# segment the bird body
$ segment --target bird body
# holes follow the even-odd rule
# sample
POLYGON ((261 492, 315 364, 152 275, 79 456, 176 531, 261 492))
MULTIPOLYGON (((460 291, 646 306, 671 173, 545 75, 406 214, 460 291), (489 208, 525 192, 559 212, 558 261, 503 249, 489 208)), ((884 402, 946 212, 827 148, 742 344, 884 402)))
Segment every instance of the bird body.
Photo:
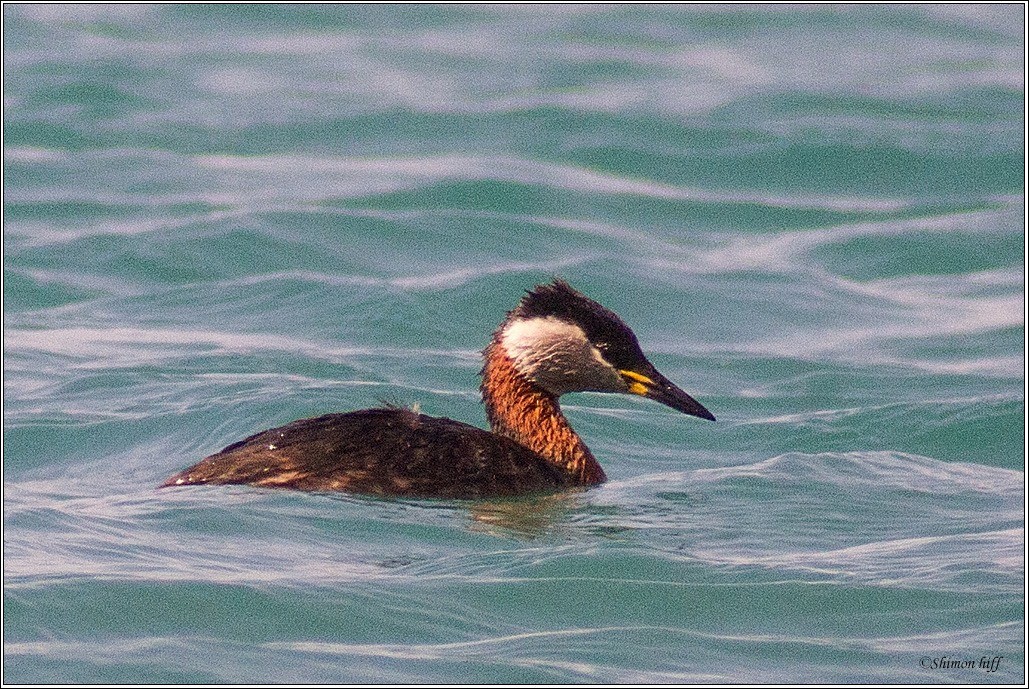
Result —
POLYGON ((209 484, 241 484, 312 491, 339 491, 379 495, 467 499, 556 491, 599 484, 607 479, 603 469, 561 412, 558 399, 564 393, 576 391, 618 392, 645 396, 692 415, 715 420, 704 407, 661 375, 644 356, 634 334, 615 314, 558 280, 531 290, 507 316, 484 351, 481 389, 491 432, 449 419, 427 416, 408 409, 387 407, 303 419, 247 437, 168 479, 162 486, 209 484))

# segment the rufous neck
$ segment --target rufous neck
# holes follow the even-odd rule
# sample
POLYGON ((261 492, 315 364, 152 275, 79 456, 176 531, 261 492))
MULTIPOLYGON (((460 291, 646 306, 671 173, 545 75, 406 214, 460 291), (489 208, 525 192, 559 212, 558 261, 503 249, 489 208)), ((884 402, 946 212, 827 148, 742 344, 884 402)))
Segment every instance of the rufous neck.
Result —
POLYGON ((572 482, 582 485, 598 484, 606 480, 603 469, 561 412, 557 397, 543 390, 519 373, 499 342, 495 341, 484 352, 485 362, 482 372, 482 394, 488 419, 494 432, 509 437, 532 450, 569 475, 572 482))

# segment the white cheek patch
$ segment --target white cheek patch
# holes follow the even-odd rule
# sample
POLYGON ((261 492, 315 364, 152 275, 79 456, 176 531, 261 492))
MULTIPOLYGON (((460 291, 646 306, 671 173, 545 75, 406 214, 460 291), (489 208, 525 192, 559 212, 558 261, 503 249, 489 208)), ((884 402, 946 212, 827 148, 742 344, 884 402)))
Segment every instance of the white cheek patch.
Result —
POLYGON ((503 332, 502 343, 508 355, 520 370, 529 375, 538 367, 540 362, 559 351, 573 349, 592 349, 583 330, 579 326, 551 316, 513 321, 503 332))
POLYGON ((616 371, 590 342, 581 327, 555 317, 549 316, 514 321, 506 327, 501 337, 501 343, 518 371, 557 396, 566 392, 592 390, 622 391, 624 384, 616 371))

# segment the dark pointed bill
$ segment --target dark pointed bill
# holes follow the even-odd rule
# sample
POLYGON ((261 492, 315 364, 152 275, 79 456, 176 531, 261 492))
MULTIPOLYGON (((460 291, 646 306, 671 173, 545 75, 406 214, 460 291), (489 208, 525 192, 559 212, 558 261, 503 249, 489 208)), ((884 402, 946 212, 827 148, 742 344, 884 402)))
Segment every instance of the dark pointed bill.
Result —
POLYGON ((646 375, 626 370, 619 371, 629 384, 629 393, 640 395, 656 401, 686 414, 693 415, 708 420, 715 421, 714 415, 695 399, 655 370, 646 375))

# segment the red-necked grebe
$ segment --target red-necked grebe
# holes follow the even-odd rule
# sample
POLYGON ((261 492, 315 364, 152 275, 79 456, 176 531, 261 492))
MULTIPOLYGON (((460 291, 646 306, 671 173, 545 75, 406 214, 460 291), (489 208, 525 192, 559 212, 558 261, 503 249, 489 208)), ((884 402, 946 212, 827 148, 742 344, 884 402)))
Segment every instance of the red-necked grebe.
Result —
POLYGON ((562 414, 557 399, 564 393, 582 391, 614 392, 644 396, 682 412, 710 420, 715 418, 706 408, 659 373, 642 352, 636 337, 617 315, 559 280, 534 288, 509 312, 484 351, 481 390, 491 432, 449 419, 426 416, 408 409, 385 407, 304 419, 254 435, 227 447, 168 479, 163 485, 240 484, 311 491, 340 491, 379 495, 439 498, 476 498, 556 491, 569 487, 598 485, 606 480, 604 470, 562 414))

